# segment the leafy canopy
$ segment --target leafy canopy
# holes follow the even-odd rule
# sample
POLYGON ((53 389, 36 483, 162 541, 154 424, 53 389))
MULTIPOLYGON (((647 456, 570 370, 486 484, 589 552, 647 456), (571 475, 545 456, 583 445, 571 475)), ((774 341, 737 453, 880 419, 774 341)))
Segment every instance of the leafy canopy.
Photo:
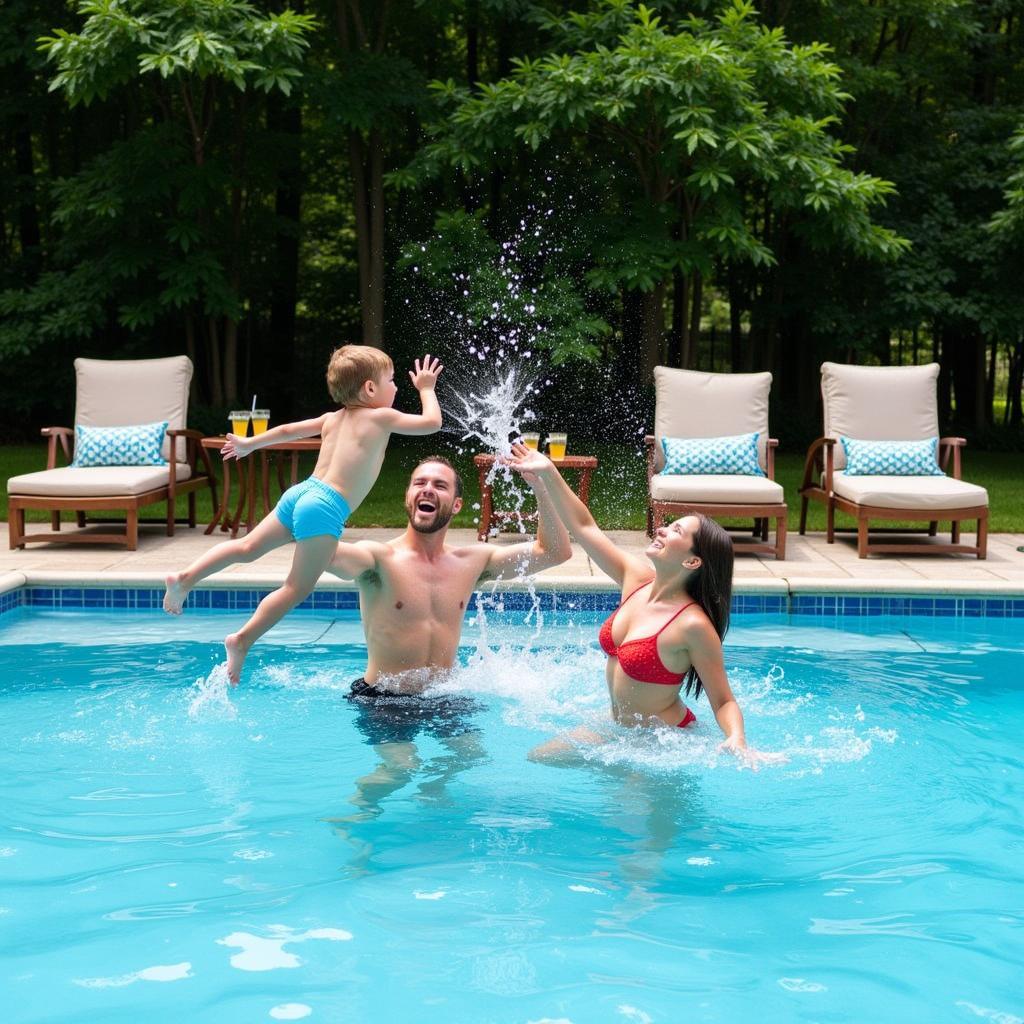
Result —
POLYGON ((287 95, 301 72, 297 66, 308 43, 305 37, 315 26, 315 18, 286 9, 278 13, 265 14, 240 0, 80 0, 75 10, 86 19, 79 33, 60 30, 39 40, 41 49, 59 69, 49 88, 63 91, 71 105, 105 99, 113 88, 131 82, 139 75, 157 74, 162 80, 185 77, 222 79, 243 91, 250 85, 265 92, 277 89, 287 95))
POLYGON ((395 180, 404 185, 455 166, 468 174, 498 162, 509 148, 572 150, 595 167, 610 161, 633 186, 618 225, 604 224, 605 257, 595 272, 603 285, 649 288, 673 269, 706 271, 715 258, 734 258, 762 265, 774 262, 775 253, 758 234, 748 210, 752 190, 774 205, 811 219, 811 242, 820 247, 843 245, 874 258, 897 256, 909 243, 872 220, 871 211, 893 191, 891 182, 846 167, 852 149, 832 133, 848 96, 840 86, 840 71, 824 44, 790 45, 780 29, 759 25, 753 4, 737 0, 714 18, 688 17, 669 28, 653 10, 626 0, 602 0, 593 10, 547 26, 564 50, 535 59, 518 59, 510 76, 472 91, 449 80, 432 86, 444 111, 419 159, 395 180), (668 228, 677 219, 682 229, 673 233, 668 228))

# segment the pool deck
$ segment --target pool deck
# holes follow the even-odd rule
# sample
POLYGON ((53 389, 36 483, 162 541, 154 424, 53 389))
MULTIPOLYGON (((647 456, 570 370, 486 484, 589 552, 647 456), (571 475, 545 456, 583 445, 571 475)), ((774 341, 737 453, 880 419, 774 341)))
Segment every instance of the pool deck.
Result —
MULTIPOLYGON (((960 555, 928 554, 929 538, 921 537, 921 555, 856 557, 855 535, 841 534, 833 545, 827 545, 824 534, 789 535, 786 560, 749 555, 737 556, 733 587, 739 593, 958 594, 1024 596, 1024 552, 1024 534, 990 534, 987 560, 960 555)), ((225 536, 205 536, 201 529, 180 528, 174 538, 168 538, 160 525, 140 525, 139 549, 134 553, 111 545, 41 545, 0 552, 0 592, 26 585, 89 584, 96 586, 159 586, 168 572, 185 565, 225 536)), ((284 547, 251 564, 237 566, 209 578, 203 586, 221 588, 276 586, 281 582, 291 561, 291 547, 284 547)), ((540 574, 536 583, 541 590, 615 590, 611 580, 596 567, 576 543, 570 561, 540 574)), ((609 535, 624 548, 640 553, 648 542, 641 531, 613 531, 609 535)), ((346 532, 346 540, 373 539, 386 541, 400 534, 400 529, 352 529, 346 532)), ((449 532, 449 542, 456 545, 477 543, 474 529, 454 529, 449 532)), ((326 575, 319 585, 324 588, 350 589, 351 585, 326 575)), ((507 544, 523 540, 520 536, 503 534, 490 543, 507 544)), ((48 525, 36 524, 37 530, 48 530, 48 525)))

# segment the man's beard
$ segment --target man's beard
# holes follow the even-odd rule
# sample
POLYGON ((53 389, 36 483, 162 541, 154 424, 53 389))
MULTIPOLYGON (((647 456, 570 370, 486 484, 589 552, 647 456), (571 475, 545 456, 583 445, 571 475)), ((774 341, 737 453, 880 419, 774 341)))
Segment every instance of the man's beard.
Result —
POLYGON ((417 523, 415 519, 417 510, 410 501, 406 507, 409 524, 414 531, 423 534, 432 534, 446 528, 453 517, 452 506, 445 508, 439 504, 433 514, 433 519, 426 523, 417 523))

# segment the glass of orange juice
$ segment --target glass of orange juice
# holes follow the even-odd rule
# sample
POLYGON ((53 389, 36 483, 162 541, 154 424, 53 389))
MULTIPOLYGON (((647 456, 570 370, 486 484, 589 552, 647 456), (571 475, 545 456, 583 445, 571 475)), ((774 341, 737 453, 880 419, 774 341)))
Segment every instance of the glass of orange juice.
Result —
POLYGON ((559 460, 565 458, 567 443, 567 433, 549 433, 547 440, 550 458, 554 460, 559 460))
POLYGON ((234 410, 229 413, 229 420, 231 424, 231 433, 244 438, 247 434, 250 418, 250 414, 249 410, 234 410))
POLYGON ((254 409, 252 412, 252 423, 254 435, 262 433, 267 430, 270 416, 270 409, 254 409))
POLYGON ((540 433, 527 432, 522 434, 522 440, 524 445, 531 450, 538 450, 540 441, 540 433))

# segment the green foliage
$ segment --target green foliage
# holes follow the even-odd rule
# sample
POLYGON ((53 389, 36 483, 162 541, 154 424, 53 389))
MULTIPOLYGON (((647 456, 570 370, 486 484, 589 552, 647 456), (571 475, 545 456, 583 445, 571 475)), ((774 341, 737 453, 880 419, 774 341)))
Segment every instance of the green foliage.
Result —
POLYGON ((718 308, 716 369, 771 369, 788 422, 815 422, 819 360, 888 360, 893 331, 913 332, 922 359, 936 347, 955 392, 981 394, 979 356, 999 355, 989 384, 1013 411, 1012 375, 1022 362, 1024 253, 1024 19, 1020 0, 852 0, 842 3, 735 3, 728 0, 453 0, 400 4, 395 0, 313 0, 300 15, 268 0, 7 0, 0 28, 0 398, 11 430, 24 429, 58 401, 70 401, 70 360, 75 354, 145 356, 191 349, 212 423, 222 412, 212 382, 228 373, 301 408, 322 398, 322 360, 333 343, 358 335, 371 221, 386 288, 383 335, 397 356, 418 346, 431 316, 410 316, 409 292, 427 309, 472 319, 479 337, 495 300, 556 360, 599 357, 628 383, 639 354, 703 367, 709 346, 683 344, 686 305, 718 308), (541 225, 546 251, 524 245, 513 264, 530 286, 533 310, 503 294, 502 250, 544 190, 558 193, 541 225), (364 179, 395 167, 368 203, 364 179), (339 32, 338 11, 348 15, 350 35, 339 32), (473 286, 456 289, 453 274, 467 275, 473 286))
POLYGON ((161 317, 199 300, 206 316, 240 316, 240 299, 227 278, 226 255, 216 247, 217 221, 200 226, 194 218, 196 209, 211 210, 225 169, 216 160, 199 169, 190 162, 179 130, 166 123, 148 127, 91 160, 77 176, 55 182, 53 222, 60 230, 54 270, 42 275, 32 289, 0 292, 0 352, 24 353, 63 337, 85 338, 103 326, 113 305, 118 323, 133 330, 154 325, 161 317))
POLYGON ((573 280, 565 260, 554 258, 530 243, 537 237, 527 230, 514 244, 499 244, 487 233, 482 216, 458 211, 438 215, 431 238, 405 245, 398 265, 427 285, 434 310, 446 309, 454 323, 444 325, 454 328, 480 353, 501 351, 508 331, 515 331, 518 351, 545 350, 555 365, 574 359, 595 359, 602 352, 597 342, 611 333, 611 326, 588 306, 588 297, 573 280))
POLYGON ((603 0, 592 12, 574 14, 564 25, 548 20, 557 41, 574 46, 574 50, 515 60, 512 75, 473 92, 450 81, 433 84, 445 116, 431 126, 432 139, 409 174, 429 178, 452 166, 468 173, 499 161, 506 149, 568 149, 585 161, 612 161, 627 189, 624 213, 594 224, 595 286, 651 289, 674 269, 708 271, 716 259, 740 259, 764 266, 775 260, 771 246, 757 234, 746 211, 750 189, 759 189, 778 207, 798 211, 813 224, 816 245, 846 245, 865 255, 894 258, 906 249, 906 240, 872 220, 871 213, 892 191, 891 182, 844 166, 852 150, 831 133, 848 95, 839 87, 840 69, 828 59, 826 45, 789 45, 781 31, 758 24, 752 4, 735 2, 713 19, 689 17, 670 27, 650 9, 617 0, 603 0))
POLYGON ((298 65, 308 44, 306 36, 316 26, 313 17, 286 9, 279 13, 263 14, 250 4, 233 0, 79 0, 75 10, 86 20, 79 33, 60 30, 39 40, 40 48, 59 69, 49 88, 64 92, 71 106, 107 98, 113 89, 147 75, 178 81, 219 79, 243 91, 250 85, 265 92, 277 89, 287 95, 301 72, 298 65))
POLYGON ((993 215, 990 226, 997 234, 1007 239, 1019 239, 1024 233, 1024 127, 1012 137, 1008 145, 1010 155, 1013 161, 1013 168, 1007 177, 1004 193, 1005 206, 993 215))

